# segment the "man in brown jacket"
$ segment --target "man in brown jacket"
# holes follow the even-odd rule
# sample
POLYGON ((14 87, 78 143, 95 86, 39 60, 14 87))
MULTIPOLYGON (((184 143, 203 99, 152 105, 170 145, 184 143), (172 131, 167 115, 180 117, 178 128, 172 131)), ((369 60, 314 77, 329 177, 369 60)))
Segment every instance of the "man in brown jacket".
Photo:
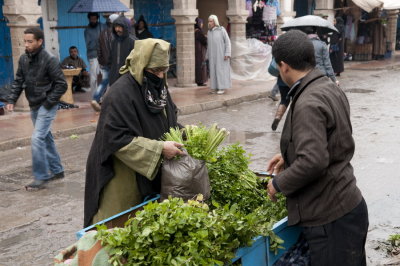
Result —
POLYGON ((286 33, 278 38, 273 47, 272 53, 277 62, 282 79, 290 88, 289 95, 292 101, 282 133, 280 146, 281 154, 276 155, 268 162, 268 171, 275 173, 275 177, 268 183, 268 194, 272 200, 277 192, 281 192, 287 197, 288 219, 288 225, 298 225, 303 227, 303 233, 310 249, 311 265, 335 266, 339 265, 344 266, 366 265, 365 244, 368 227, 368 213, 366 204, 357 185, 350 161, 353 156, 355 146, 352 134, 349 103, 343 91, 321 72, 315 68, 315 61, 313 45, 304 33, 294 30, 286 33))

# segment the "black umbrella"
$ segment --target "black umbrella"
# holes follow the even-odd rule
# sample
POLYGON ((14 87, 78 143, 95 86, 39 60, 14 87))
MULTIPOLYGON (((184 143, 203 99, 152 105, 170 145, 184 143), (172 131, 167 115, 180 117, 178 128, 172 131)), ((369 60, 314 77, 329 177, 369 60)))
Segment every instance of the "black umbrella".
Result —
POLYGON ((334 25, 330 22, 329 21, 318 16, 312 15, 307 15, 301 17, 295 18, 288 21, 281 26, 281 30, 286 31, 290 30, 291 29, 297 29, 303 27, 309 26, 316 27, 320 28, 323 32, 338 32, 338 31, 334 25))
POLYGON ((130 10, 122 3, 118 0, 79 0, 69 9, 68 13, 87 13, 92 12, 103 13, 122 12, 126 12, 130 10))

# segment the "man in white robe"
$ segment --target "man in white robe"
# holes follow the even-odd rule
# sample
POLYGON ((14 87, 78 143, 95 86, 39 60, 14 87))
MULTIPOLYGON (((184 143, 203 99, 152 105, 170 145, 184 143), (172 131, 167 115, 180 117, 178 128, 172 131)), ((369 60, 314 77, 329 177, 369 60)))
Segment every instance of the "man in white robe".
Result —
POLYGON ((210 88, 212 91, 212 93, 223 94, 225 93, 225 89, 231 88, 231 72, 230 68, 231 46, 230 40, 228 35, 224 27, 220 26, 217 16, 211 14, 208 20, 208 25, 209 29, 207 37, 208 42, 207 57, 209 61, 210 81, 210 88))

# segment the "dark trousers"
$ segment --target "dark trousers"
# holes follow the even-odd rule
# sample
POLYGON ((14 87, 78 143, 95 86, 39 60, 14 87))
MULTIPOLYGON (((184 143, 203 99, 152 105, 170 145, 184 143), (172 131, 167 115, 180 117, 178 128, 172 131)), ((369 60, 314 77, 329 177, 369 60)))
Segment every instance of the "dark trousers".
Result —
POLYGON ((366 264, 365 245, 369 222, 367 206, 364 199, 362 199, 361 203, 349 213, 331 223, 320 226, 308 227, 304 227, 303 233, 310 249, 311 263, 312 266, 365 266, 366 264))

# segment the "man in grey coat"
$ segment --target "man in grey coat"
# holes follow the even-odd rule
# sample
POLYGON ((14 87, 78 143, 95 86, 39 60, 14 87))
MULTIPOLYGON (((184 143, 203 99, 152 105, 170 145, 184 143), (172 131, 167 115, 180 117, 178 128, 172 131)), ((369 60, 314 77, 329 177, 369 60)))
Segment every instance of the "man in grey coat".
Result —
POLYGON ((87 54, 87 58, 89 62, 90 80, 90 87, 93 92, 97 89, 97 75, 100 73, 100 69, 97 57, 97 51, 99 44, 99 38, 100 34, 103 30, 107 28, 106 25, 99 22, 99 13, 88 13, 89 25, 84 31, 84 35, 86 46, 87 54))
POLYGON ((368 228, 368 213, 366 204, 360 191, 356 184, 356 180, 350 160, 353 156, 355 147, 352 132, 349 103, 344 92, 315 67, 314 47, 305 34, 297 30, 292 30, 280 36, 274 44, 272 52, 279 67, 280 76, 290 88, 288 95, 292 98, 292 103, 288 113, 282 133, 280 147, 281 153, 273 157, 268 163, 267 170, 276 175, 268 184, 268 195, 273 201, 277 192, 283 193, 287 197, 288 225, 298 225, 302 227, 304 236, 310 248, 311 265, 338 266, 366 265, 365 244, 368 228))
POLYGON ((218 17, 214 15, 210 15, 208 21, 208 25, 209 29, 207 37, 207 59, 209 60, 210 82, 210 88, 213 92, 211 93, 224 94, 226 89, 231 87, 230 59, 231 55, 231 45, 229 37, 225 29, 219 25, 218 17))

